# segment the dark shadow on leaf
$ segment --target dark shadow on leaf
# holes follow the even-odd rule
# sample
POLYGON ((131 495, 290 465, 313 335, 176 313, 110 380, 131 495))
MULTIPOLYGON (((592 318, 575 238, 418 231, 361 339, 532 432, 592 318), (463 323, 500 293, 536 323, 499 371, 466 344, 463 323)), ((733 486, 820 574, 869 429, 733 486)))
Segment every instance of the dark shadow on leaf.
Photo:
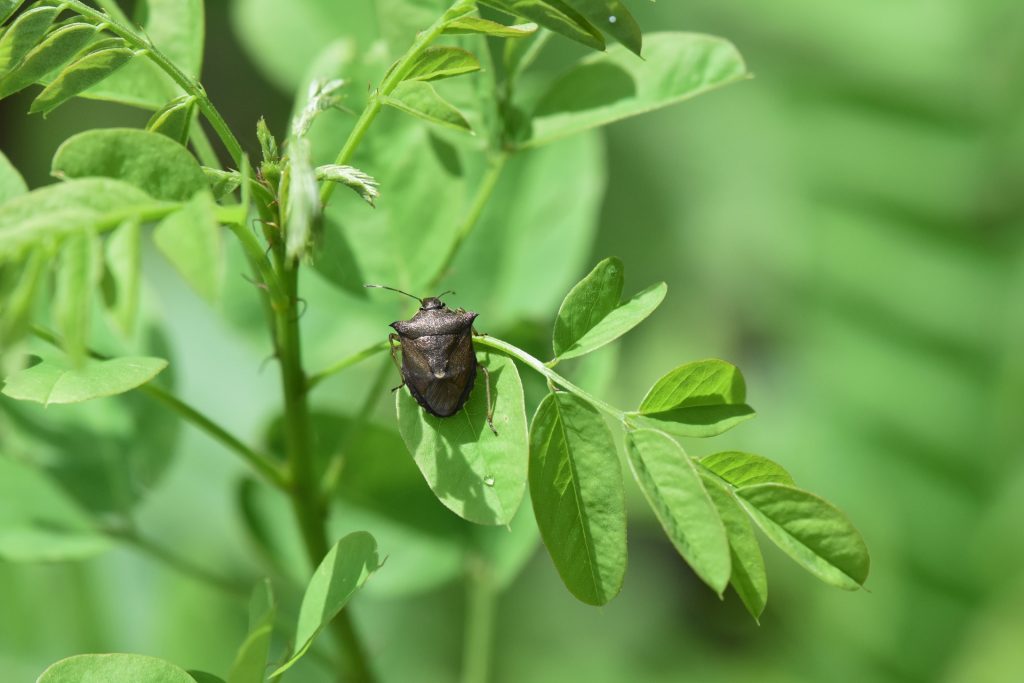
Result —
POLYGON ((599 62, 578 67, 558 80, 539 103, 535 111, 536 117, 559 113, 582 111, 604 107, 636 95, 636 84, 629 73, 617 65, 605 62, 599 62))
POLYGON ((323 243, 315 254, 314 267, 318 273, 330 282, 359 298, 367 298, 366 290, 363 286, 364 278, 356 260, 355 255, 342 226, 330 217, 325 217, 323 224, 323 243))

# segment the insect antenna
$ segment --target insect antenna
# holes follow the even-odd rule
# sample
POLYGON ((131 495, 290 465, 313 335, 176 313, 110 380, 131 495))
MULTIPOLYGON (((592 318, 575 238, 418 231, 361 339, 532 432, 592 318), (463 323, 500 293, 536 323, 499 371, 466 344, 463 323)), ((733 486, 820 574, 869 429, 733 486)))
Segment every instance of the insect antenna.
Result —
POLYGON ((444 296, 448 294, 452 294, 454 295, 457 293, 453 290, 448 290, 444 292, 443 291, 440 295, 439 293, 435 298, 439 299, 444 296))
POLYGON ((423 300, 419 297, 417 297, 402 290, 388 286, 376 284, 364 284, 364 288, 379 288, 388 290, 396 292, 404 295, 419 301, 422 306, 423 300))

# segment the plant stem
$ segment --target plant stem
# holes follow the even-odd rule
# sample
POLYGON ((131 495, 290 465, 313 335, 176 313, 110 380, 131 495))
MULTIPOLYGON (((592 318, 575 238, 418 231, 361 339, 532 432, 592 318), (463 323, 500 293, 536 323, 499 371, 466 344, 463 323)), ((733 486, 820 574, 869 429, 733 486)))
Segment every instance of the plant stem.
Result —
MULTIPOLYGON (((181 417, 209 435, 240 456, 275 487, 284 488, 286 481, 278 466, 267 457, 255 451, 225 429, 191 406, 164 389, 150 382, 139 387, 141 391, 160 401, 177 413, 181 417)), ((60 349, 62 343, 55 334, 38 326, 33 326, 32 331, 35 336, 60 349)), ((110 356, 89 349, 88 355, 97 360, 109 360, 110 356)))
POLYGON ((307 391, 312 389, 320 383, 333 375, 338 373, 371 357, 390 348, 387 341, 374 344, 340 360, 316 374, 310 376, 307 382, 307 391))
POLYGON ((466 610, 464 630, 462 683, 488 683, 490 657, 493 646, 495 610, 497 597, 497 592, 492 582, 491 569, 482 558, 471 558, 466 577, 466 610))
POLYGON ((543 362, 528 353, 509 343, 486 335, 474 337, 475 344, 486 346, 501 351, 527 365, 556 385, 586 401, 603 412, 621 422, 626 422, 627 415, 622 411, 593 396, 554 371, 543 362))
POLYGON ((135 49, 144 50, 148 58, 157 66, 166 73, 187 93, 196 98, 197 103, 232 158, 240 169, 244 159, 242 147, 210 99, 199 81, 183 72, 169 59, 146 39, 111 14, 106 13, 89 6, 79 0, 64 0, 66 5, 78 12, 81 16, 105 23, 113 33, 122 38, 135 49))
POLYGON ((217 574, 197 565, 148 539, 143 537, 133 530, 106 530, 107 535, 127 543, 149 556, 161 562, 182 574, 216 589, 227 593, 237 598, 245 599, 248 595, 248 588, 240 585, 235 581, 217 574))
POLYGON ((456 235, 456 237, 444 259, 431 285, 436 286, 450 267, 462 246, 477 224, 498 183, 509 157, 508 152, 499 152, 492 157, 487 170, 478 187, 472 204, 456 235))
POLYGON ((258 453, 194 408, 160 387, 151 382, 140 387, 140 390, 166 405, 180 416, 237 454, 251 466, 272 485, 282 489, 286 487, 287 482, 279 467, 267 457, 258 453))
MULTIPOLYGON (((407 52, 399 59, 382 82, 378 90, 370 95, 368 102, 338 155, 334 164, 342 165, 349 162, 383 105, 382 98, 390 95, 409 73, 417 59, 436 38, 440 36, 450 21, 471 11, 475 5, 473 0, 456 0, 430 27, 419 33, 407 52)), ((326 205, 334 192, 335 184, 326 180, 321 187, 321 204, 326 205)))
MULTIPOLYGON (((275 310, 276 332, 285 404, 285 439, 290 472, 290 497, 311 566, 317 568, 329 548, 326 525, 326 515, 310 443, 311 425, 307 397, 307 380, 302 365, 298 306, 298 262, 290 262, 282 273, 289 306, 275 310)), ((363 682, 374 681, 363 646, 356 632, 348 611, 342 610, 332 622, 331 627, 336 639, 349 658, 352 680, 363 682)))

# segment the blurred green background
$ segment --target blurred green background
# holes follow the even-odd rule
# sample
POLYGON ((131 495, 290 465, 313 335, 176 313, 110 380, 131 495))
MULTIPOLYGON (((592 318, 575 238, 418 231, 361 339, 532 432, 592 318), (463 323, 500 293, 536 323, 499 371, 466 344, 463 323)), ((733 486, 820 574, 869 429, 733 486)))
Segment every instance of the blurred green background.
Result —
MULTIPOLYGON (((599 258, 617 254, 627 265, 627 294, 661 278, 669 283, 669 298, 654 316, 581 374, 618 406, 634 406, 654 379, 682 361, 719 356, 742 367, 758 418, 713 441, 687 443, 692 454, 737 448, 762 453, 786 465, 800 484, 843 507, 862 531, 873 553, 869 591, 850 594, 820 585, 767 545, 771 598, 759 627, 730 593, 723 605, 685 568, 630 482, 630 565, 622 595, 601 610, 580 605, 564 590, 547 556, 518 525, 527 564, 498 601, 494 681, 1024 681, 1024 343, 1024 6, 1011 0, 858 2, 680 0, 632 2, 645 30, 696 30, 731 38, 744 54, 756 79, 572 142, 542 163, 579 178, 600 214, 573 208, 587 225, 574 253, 535 255, 552 276, 481 299, 456 265, 458 304, 480 311, 479 327, 535 349, 544 343, 555 309, 508 303, 541 287, 555 300, 599 258), (601 146, 608 161, 602 197, 601 146)), ((376 534, 389 561, 352 607, 385 681, 452 681, 459 673, 464 597, 459 581, 468 531, 429 496, 395 437, 390 405, 377 380, 391 366, 381 357, 324 385, 316 407, 335 415, 352 414, 377 390, 361 463, 356 462, 336 530, 364 527, 376 534), (423 506, 419 531, 388 513, 391 503, 423 506), (376 477, 383 497, 361 501, 358 482, 376 477)), ((225 673, 246 630, 244 603, 131 547, 120 546, 80 564, 0 564, 0 679, 32 681, 48 663, 81 651, 133 651, 161 656, 187 667, 225 673)), ((138 471, 126 478, 140 529, 172 552, 246 587, 264 572, 236 504, 241 466, 202 434, 172 425, 138 445, 129 425, 97 410, 68 419, 55 407, 23 418, 74 439, 73 423, 115 434, 108 441, 78 438, 80 476, 104 476, 122 461, 138 471)), ((278 387, 273 369, 259 369, 268 349, 248 285, 235 276, 223 318, 188 291, 159 259, 148 259, 150 299, 170 343, 178 392, 240 433, 259 439, 275 410, 278 387)), ((268 3, 209 1, 204 84, 252 151, 258 114, 283 132, 290 106, 289 74, 264 36, 240 42, 233 7, 268 3)), ((48 183, 49 158, 71 133, 94 126, 143 125, 148 115, 101 103, 73 102, 46 120, 25 116, 31 93, 0 103, 0 146, 34 187, 48 183)), ((385 336, 386 324, 405 311, 400 302, 353 297, 311 275, 303 285, 310 305, 303 321, 309 365, 313 370, 385 336)), ((487 226, 502 220, 495 210, 467 246, 467 256, 488 252, 487 226)), ((282 47, 295 60, 318 47, 318 35, 282 47)), ((547 59, 553 69, 574 49, 557 40, 547 59)), ((349 28, 340 2, 336 26, 319 25, 327 39, 349 28)), ((314 661, 295 680, 326 680, 314 661)), ((535 219, 569 210, 557 196, 535 219)))

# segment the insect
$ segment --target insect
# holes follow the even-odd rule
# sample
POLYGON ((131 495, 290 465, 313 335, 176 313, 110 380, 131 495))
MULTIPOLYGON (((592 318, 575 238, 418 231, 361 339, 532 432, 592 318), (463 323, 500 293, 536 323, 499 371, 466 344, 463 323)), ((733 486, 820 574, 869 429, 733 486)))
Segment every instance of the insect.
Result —
POLYGON ((392 358, 402 377, 402 383, 394 391, 406 385, 415 400, 430 414, 443 418, 456 414, 466 402, 473 388, 478 368, 484 373, 487 403, 487 423, 493 433, 498 435, 494 427, 489 374, 487 368, 478 365, 472 343, 473 323, 479 314, 459 308, 452 310, 440 299, 451 291, 432 297, 420 298, 398 289, 382 285, 364 285, 368 287, 387 289, 410 297, 420 302, 420 308, 411 319, 390 323, 395 332, 388 335, 392 358), (396 341, 400 343, 402 359, 398 361, 396 341))

